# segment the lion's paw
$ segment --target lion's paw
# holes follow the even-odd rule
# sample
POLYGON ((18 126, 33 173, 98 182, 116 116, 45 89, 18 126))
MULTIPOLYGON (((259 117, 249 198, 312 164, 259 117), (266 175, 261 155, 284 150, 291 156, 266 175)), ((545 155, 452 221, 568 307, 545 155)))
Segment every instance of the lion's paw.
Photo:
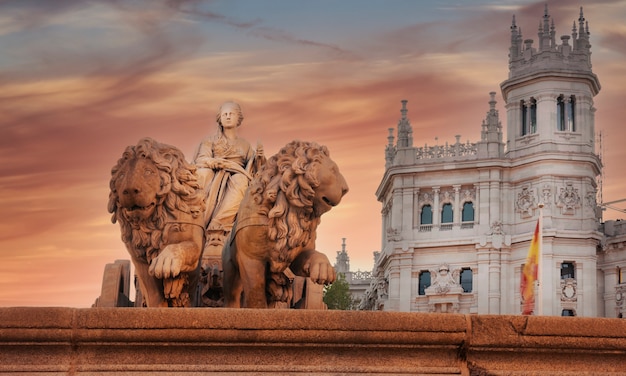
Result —
POLYGON ((329 284, 333 283, 336 279, 336 272, 334 268, 325 255, 318 252, 315 252, 309 259, 306 263, 304 269, 308 274, 311 280, 318 284, 329 284))
POLYGON ((163 281, 164 296, 168 299, 177 299, 181 297, 181 293, 185 285, 187 279, 182 276, 175 278, 165 278, 163 281))
POLYGON ((169 251, 165 249, 156 257, 151 261, 149 269, 149 273, 155 277, 161 279, 169 278, 173 278, 179 275, 181 271, 182 265, 182 261, 180 257, 174 253, 169 251))

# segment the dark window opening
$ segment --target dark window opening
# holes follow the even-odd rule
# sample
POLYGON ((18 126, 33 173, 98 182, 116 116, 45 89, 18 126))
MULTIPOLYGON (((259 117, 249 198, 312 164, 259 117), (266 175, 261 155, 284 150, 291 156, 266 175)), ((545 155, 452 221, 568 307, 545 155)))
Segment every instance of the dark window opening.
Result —
POLYGON ((452 204, 448 203, 446 203, 445 205, 444 203, 442 210, 441 223, 452 223, 453 221, 453 213, 452 204))
POLYGON ((419 274, 419 283, 418 287, 419 289, 418 294, 421 295, 425 295, 425 289, 429 287, 431 284, 431 276, 429 271, 421 271, 419 274))
POLYGON ((462 286, 463 290, 464 293, 468 293, 472 292, 473 282, 473 274, 471 269, 467 268, 463 268, 461 271, 460 276, 460 285, 462 286))
POLYGON ((422 208, 420 216, 420 224, 425 225, 433 224, 432 223, 432 209, 430 205, 424 205, 422 208))

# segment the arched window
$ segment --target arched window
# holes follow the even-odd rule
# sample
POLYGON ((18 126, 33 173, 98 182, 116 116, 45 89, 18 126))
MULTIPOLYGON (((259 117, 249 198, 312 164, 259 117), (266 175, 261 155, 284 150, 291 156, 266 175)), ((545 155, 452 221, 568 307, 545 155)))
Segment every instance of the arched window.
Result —
POLYGON ((443 205, 442 210, 441 219, 441 223, 452 223, 453 221, 453 213, 452 204, 448 203, 447 203, 443 205))
POLYGON ((473 222, 474 220, 474 207, 472 202, 466 202, 463 204, 462 213, 462 222, 473 222))
POLYGON ((575 116, 575 105, 576 101, 574 95, 567 97, 562 95, 557 98, 557 131, 569 131, 574 132, 576 131, 575 116))
POLYGON ((431 285, 431 276, 429 271, 421 271, 419 274, 418 294, 421 295, 425 295, 425 289, 431 285))
POLYGON ((576 316, 574 310, 570 309, 563 309, 561 315, 562 316, 576 316))
POLYGON ((460 276, 460 280, 459 282, 463 289, 463 292, 467 293, 472 292, 473 284, 473 277, 472 270, 469 268, 463 268, 461 271, 460 276))
POLYGON ((420 217, 420 224, 423 225, 433 224, 432 213, 432 209, 430 205, 424 205, 421 210, 420 217))

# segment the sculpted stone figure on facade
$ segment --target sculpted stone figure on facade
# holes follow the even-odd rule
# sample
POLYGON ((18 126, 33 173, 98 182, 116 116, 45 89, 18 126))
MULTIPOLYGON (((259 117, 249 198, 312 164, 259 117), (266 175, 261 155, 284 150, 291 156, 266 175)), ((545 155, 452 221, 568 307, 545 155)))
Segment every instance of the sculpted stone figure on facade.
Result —
POLYGON ((254 178, 241 203, 235 225, 224 247, 222 258, 224 273, 224 285, 225 307, 254 307, 263 308, 280 306, 282 302, 288 302, 293 294, 291 286, 294 275, 306 277, 319 284, 327 284, 335 281, 336 273, 327 256, 315 249, 316 230, 321 216, 339 203, 348 190, 347 183, 330 157, 327 148, 311 142, 292 141, 269 159, 263 168, 254 178))
POLYGON ((449 292, 458 292, 459 288, 462 293, 462 288, 459 282, 459 276, 460 270, 454 270, 451 274, 448 264, 441 264, 438 269, 430 271, 431 281, 431 285, 425 289, 425 294, 445 294, 449 292))
POLYGON ((110 189, 108 211, 113 214, 112 223, 119 222, 123 240, 134 264, 142 294, 148 307, 165 307, 169 306, 186 307, 192 305, 199 276, 199 262, 204 241, 202 192, 195 176, 195 166, 187 163, 181 151, 174 147, 159 143, 149 138, 144 138, 135 146, 128 146, 123 154, 111 171, 110 189))

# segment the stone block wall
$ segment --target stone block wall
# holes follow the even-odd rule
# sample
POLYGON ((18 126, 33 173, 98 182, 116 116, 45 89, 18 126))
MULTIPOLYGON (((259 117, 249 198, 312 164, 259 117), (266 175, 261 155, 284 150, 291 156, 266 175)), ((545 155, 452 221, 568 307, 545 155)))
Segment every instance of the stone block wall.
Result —
POLYGON ((21 373, 47 375, 160 374, 166 375, 227 374, 400 374, 503 375, 556 374, 563 375, 626 374, 626 320, 567 317, 482 316, 474 315, 347 311, 222 309, 58 308, 0 308, 0 374, 21 373))

